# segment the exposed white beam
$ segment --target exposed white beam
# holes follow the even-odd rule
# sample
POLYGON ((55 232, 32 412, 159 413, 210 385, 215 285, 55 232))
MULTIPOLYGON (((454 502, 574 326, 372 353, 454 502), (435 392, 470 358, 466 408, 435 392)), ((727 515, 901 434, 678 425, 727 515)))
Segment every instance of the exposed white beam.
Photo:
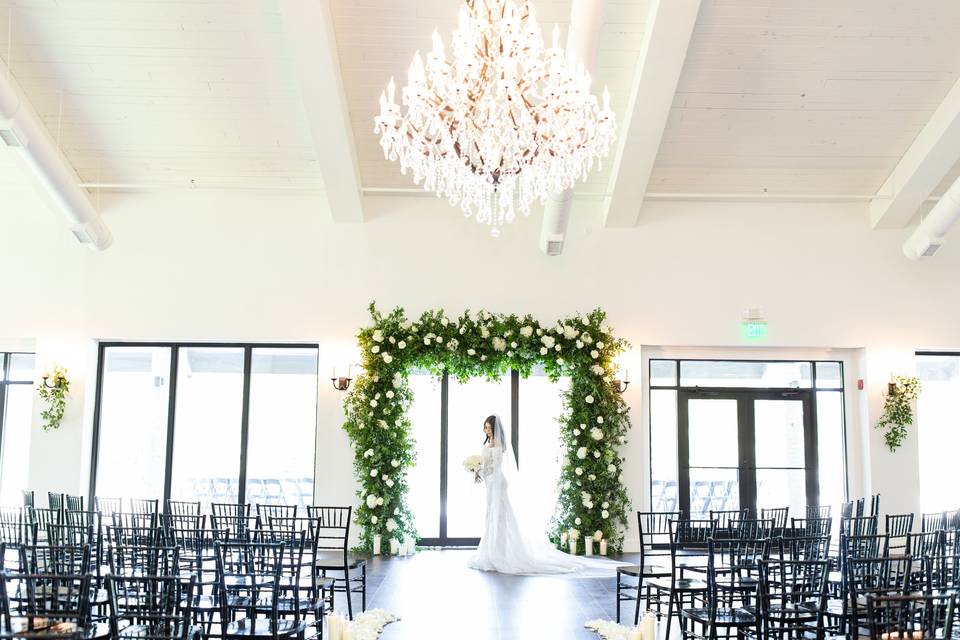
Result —
MULTIPOLYGON (((573 0, 571 4, 570 17, 570 25, 567 36, 566 53, 568 59, 580 61, 591 75, 596 75, 596 64, 603 21, 605 0, 573 0)), ((561 255, 572 208, 574 189, 570 188, 561 193, 551 194, 544 207, 544 214, 541 226, 540 250, 549 255, 561 255)))
POLYGON ((5 147, 19 159, 33 180, 36 187, 50 207, 65 217, 73 234, 80 242, 88 244, 96 250, 105 250, 112 244, 112 236, 84 189, 79 186, 80 179, 59 148, 5 63, 0 60, 0 147, 5 147))
POLYGON ((280 0, 279 3, 292 60, 297 75, 304 108, 323 178, 333 222, 363 222, 360 175, 341 72, 329 0, 280 0))
POLYGON ((907 225, 923 203, 938 186, 960 157, 960 81, 957 81, 908 149, 869 205, 871 224, 873 228, 902 228, 907 225))
POLYGON ((610 194, 604 205, 605 226, 634 226, 637 220, 670 111, 700 6, 700 0, 652 0, 646 36, 639 55, 627 111, 623 115, 620 126, 619 140, 608 190, 610 194))

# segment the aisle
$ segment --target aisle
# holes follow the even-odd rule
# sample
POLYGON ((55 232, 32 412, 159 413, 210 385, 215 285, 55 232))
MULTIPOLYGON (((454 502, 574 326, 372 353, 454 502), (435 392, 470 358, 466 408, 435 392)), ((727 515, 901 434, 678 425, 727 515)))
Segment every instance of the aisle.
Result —
POLYGON ((601 617, 612 618, 615 614, 615 578, 524 577, 478 572, 465 566, 473 550, 427 550, 411 558, 375 559, 369 565, 368 606, 383 608, 401 617, 402 621, 386 629, 382 640, 397 640, 450 637, 460 640, 514 640, 549 637, 565 638, 597 638, 582 627, 584 620, 601 617))

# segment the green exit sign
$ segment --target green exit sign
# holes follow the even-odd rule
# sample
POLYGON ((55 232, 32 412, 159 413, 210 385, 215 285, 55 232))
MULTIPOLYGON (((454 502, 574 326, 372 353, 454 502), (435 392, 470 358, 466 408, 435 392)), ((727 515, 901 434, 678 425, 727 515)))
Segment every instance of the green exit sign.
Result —
POLYGON ((743 337, 748 340, 757 340, 765 338, 767 335, 767 323, 764 321, 744 321, 741 326, 743 337))

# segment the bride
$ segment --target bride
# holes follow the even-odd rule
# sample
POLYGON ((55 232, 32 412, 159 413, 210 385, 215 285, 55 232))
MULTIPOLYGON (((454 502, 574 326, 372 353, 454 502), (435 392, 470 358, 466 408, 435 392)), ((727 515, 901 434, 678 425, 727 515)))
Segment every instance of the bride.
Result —
POLYGON ((578 558, 555 549, 539 531, 537 523, 521 528, 515 509, 514 499, 522 488, 512 447, 499 416, 491 415, 484 422, 483 429, 486 436, 482 453, 483 464, 480 474, 486 486, 486 514, 484 530, 477 552, 468 563, 471 568, 509 574, 549 574, 581 572, 589 569, 600 570, 602 574, 611 574, 617 563, 599 559, 578 558))

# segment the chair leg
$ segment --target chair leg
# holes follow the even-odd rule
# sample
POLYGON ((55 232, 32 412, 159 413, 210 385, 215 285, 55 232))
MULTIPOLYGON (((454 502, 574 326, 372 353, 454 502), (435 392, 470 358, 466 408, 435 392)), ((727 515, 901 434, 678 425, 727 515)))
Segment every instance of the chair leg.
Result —
POLYGON ((639 624, 640 605, 643 583, 642 577, 639 577, 638 580, 635 609, 634 624, 635 626, 639 624))
POLYGON ((616 578, 617 582, 616 593, 616 621, 619 625, 621 614, 621 592, 622 588, 621 581, 621 577, 619 573, 618 573, 616 578))
POLYGON ((362 580, 362 607, 361 611, 364 612, 366 611, 367 582, 366 564, 362 565, 362 572, 361 576, 362 580))
POLYGON ((351 580, 348 565, 343 567, 344 576, 345 596, 347 601, 348 615, 349 619, 353 620, 352 598, 351 587, 351 580))
POLYGON ((666 632, 664 636, 664 640, 669 640, 672 623, 672 617, 674 605, 675 592, 672 589, 669 595, 668 605, 667 620, 667 625, 666 632))

